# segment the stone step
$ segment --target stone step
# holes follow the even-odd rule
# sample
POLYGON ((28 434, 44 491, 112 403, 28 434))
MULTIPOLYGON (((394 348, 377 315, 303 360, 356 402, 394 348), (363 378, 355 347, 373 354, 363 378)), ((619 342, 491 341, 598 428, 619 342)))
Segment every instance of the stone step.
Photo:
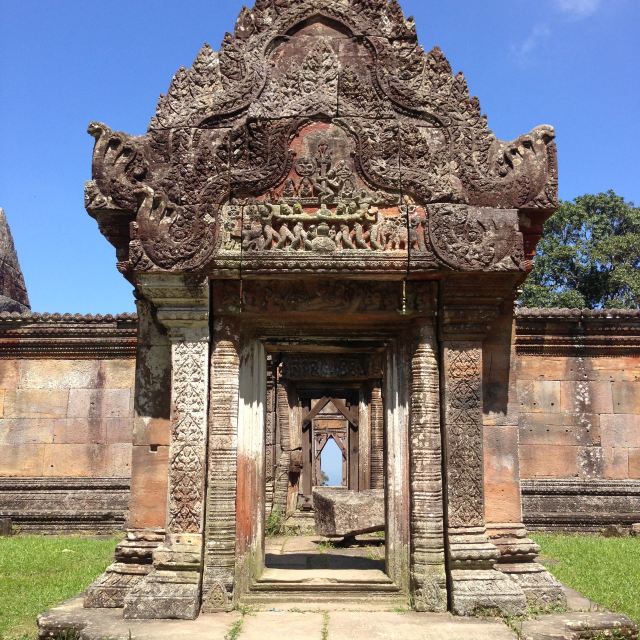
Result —
POLYGON ((366 587, 383 585, 388 586, 393 586, 393 581, 381 570, 345 570, 311 569, 303 570, 266 568, 256 583, 257 585, 264 584, 292 585, 296 587, 302 585, 361 585, 366 587))
POLYGON ((347 592, 362 593, 398 593, 398 588, 392 583, 380 583, 374 584, 368 583, 346 582, 335 582, 328 580, 319 579, 312 581, 291 583, 285 582, 256 582, 251 588, 251 592, 304 592, 308 593, 315 592, 343 593, 347 592))
POLYGON ((299 610, 303 611, 334 610, 359 610, 372 611, 408 609, 408 599, 406 595, 399 593, 396 588, 392 591, 384 591, 377 589, 312 589, 284 590, 279 589, 253 589, 240 600, 242 605, 258 609, 299 610))

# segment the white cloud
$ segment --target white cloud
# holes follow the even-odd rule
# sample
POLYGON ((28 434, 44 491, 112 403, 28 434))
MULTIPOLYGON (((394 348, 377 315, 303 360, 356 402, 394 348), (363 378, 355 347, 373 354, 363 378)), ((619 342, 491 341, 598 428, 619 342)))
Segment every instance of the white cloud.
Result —
POLYGON ((571 17, 577 19, 589 17, 598 11, 602 3, 602 0, 554 0, 555 4, 559 10, 571 17))
POLYGON ((521 42, 512 46, 512 52, 517 59, 522 63, 526 62, 529 57, 551 34, 550 28, 545 24, 536 24, 527 37, 521 42))

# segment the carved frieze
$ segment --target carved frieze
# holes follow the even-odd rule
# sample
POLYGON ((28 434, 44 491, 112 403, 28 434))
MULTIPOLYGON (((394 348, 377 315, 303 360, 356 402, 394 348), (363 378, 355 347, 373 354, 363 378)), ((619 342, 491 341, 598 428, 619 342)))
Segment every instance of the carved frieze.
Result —
POLYGON ((382 374, 382 365, 378 359, 367 356, 361 356, 342 354, 338 355, 324 354, 312 354, 308 355, 283 355, 282 378, 297 381, 303 380, 332 379, 359 379, 380 378, 382 374))
POLYGON ((203 272, 214 267, 232 269, 247 261, 249 270, 283 271, 304 269, 326 271, 328 264, 339 263, 346 271, 465 270, 520 270, 521 249, 505 253, 517 233, 517 217, 483 213, 481 208, 542 210, 548 214, 556 207, 557 175, 554 130, 546 125, 509 143, 496 140, 461 74, 455 76, 440 49, 425 53, 418 43, 413 22, 405 20, 397 0, 258 0, 253 9, 243 9, 233 34, 227 34, 218 53, 205 44, 190 69, 180 69, 158 107, 147 134, 136 138, 94 122, 89 131, 95 138, 93 177, 86 190, 86 207, 118 251, 119 266, 127 275, 150 270, 203 272), (397 252, 419 256, 409 265, 392 254, 397 252), (365 252, 381 254, 378 262, 367 259, 365 252), (270 253, 284 252, 277 263, 270 253), (299 254, 319 254, 316 261, 299 254))

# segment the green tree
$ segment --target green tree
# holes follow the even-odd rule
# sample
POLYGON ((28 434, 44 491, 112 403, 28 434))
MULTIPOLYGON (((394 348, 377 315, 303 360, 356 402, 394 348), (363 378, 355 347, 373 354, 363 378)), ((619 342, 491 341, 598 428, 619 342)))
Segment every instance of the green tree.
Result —
POLYGON ((545 224, 543 237, 539 246, 534 270, 525 284, 520 302, 524 307, 603 308, 640 308, 640 209, 610 190, 606 193, 578 197, 572 202, 562 202, 558 210, 545 224))

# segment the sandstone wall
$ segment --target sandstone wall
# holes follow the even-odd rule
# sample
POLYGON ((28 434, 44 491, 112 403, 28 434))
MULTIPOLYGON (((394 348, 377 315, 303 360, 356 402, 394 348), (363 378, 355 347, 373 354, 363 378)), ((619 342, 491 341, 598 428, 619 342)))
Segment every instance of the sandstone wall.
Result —
MULTIPOLYGON (((24 531, 107 530, 124 526, 131 492, 132 526, 157 527, 164 524, 168 454, 169 394, 164 391, 170 380, 168 339, 158 330, 146 345, 136 343, 136 316, 92 317, 0 313, 0 516, 9 514, 24 531), (134 406, 133 389, 136 374, 141 391, 138 406, 134 406), (135 372, 136 347, 141 364, 135 372)), ((518 478, 521 474, 524 521, 531 528, 597 529, 610 522, 632 523, 640 520, 640 312, 614 312, 521 311, 516 321, 515 356, 503 339, 488 339, 485 349, 485 428, 487 520, 496 523, 519 520, 518 478), (511 391, 508 395, 504 383, 508 376, 511 391), (517 366, 508 368, 513 357, 517 366)), ((144 312, 145 323, 154 319, 144 312)))
POLYGON ((121 526, 125 518, 131 469, 131 452, 133 417, 134 356, 136 325, 133 317, 105 318, 4 314, 0 320, 0 513, 11 516, 19 527, 38 530, 67 528, 100 529, 121 526))
POLYGON ((530 527, 559 526, 570 528, 596 528, 609 522, 636 522, 640 520, 640 312, 585 312, 552 310, 520 312, 517 322, 517 392, 519 403, 519 446, 525 520, 530 527))
POLYGON ((134 362, 130 360, 71 360, 2 359, 0 363, 0 477, 130 477, 131 457, 134 362))

